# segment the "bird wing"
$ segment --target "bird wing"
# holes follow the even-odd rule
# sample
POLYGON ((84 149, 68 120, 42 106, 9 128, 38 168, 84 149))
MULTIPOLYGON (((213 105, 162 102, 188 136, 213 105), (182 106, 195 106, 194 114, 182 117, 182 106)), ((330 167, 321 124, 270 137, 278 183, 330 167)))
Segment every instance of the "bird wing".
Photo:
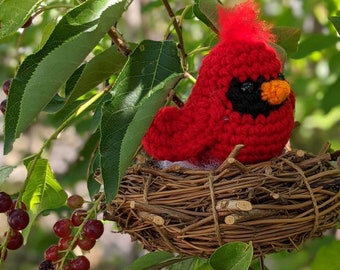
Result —
POLYGON ((198 155, 207 147, 213 139, 212 129, 216 118, 218 115, 216 112, 216 106, 206 98, 204 98, 191 102, 187 102, 182 108, 172 107, 165 107, 160 110, 154 119, 142 142, 146 151, 155 158, 159 160, 168 160, 172 161, 187 160, 196 160, 198 155))

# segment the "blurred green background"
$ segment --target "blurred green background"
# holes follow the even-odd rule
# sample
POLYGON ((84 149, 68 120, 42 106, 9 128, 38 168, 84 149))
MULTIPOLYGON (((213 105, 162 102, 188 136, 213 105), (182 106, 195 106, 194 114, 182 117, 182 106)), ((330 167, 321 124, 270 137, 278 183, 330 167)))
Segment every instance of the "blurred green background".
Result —
MULTIPOLYGON (((291 141, 293 147, 317 153, 325 142, 330 141, 333 149, 340 150, 340 40, 335 28, 329 21, 329 17, 339 15, 340 1, 336 0, 319 1, 315 0, 302 1, 298 0, 257 0, 261 7, 261 17, 276 26, 289 26, 301 29, 301 37, 298 51, 289 54, 285 67, 285 76, 290 82, 296 94, 296 119, 300 124, 294 131, 291 141)), ((34 18, 32 25, 25 30, 21 29, 15 34, 0 41, 0 82, 13 77, 19 65, 25 57, 38 50, 42 42, 53 28, 58 20, 76 1, 59 0, 61 1, 42 1, 43 5, 54 7, 34 18)), ((78 156, 88 137, 87 128, 91 120, 91 115, 86 115, 73 127, 68 129, 60 139, 51 146, 49 158, 58 179, 72 193, 76 192, 86 196, 86 186, 84 175, 85 168, 78 156)), ((144 39, 162 40, 169 24, 168 15, 161 1, 135 0, 117 26, 128 42, 138 43, 144 39)), ((340 265, 330 264, 329 256, 340 258, 340 244, 335 239, 336 231, 332 231, 325 238, 307 242, 301 251, 288 254, 282 253, 268 256, 265 263, 271 269, 277 270, 312 269, 340 269, 340 265)), ((26 246, 15 252, 10 252, 6 264, 0 267, 7 270, 36 269, 38 264, 43 258, 43 252, 51 244, 57 242, 51 231, 53 223, 59 216, 68 215, 67 209, 62 209, 46 217, 42 217, 33 231, 26 246)), ((111 224, 107 223, 107 234, 89 257, 95 266, 91 269, 122 269, 143 252, 139 246, 130 243, 129 237, 109 233, 111 224)), ((190 8, 183 22, 183 34, 185 49, 189 56, 189 71, 195 77, 201 59, 208 51, 210 46, 216 41, 215 36, 208 27, 196 19, 190 8)), ((55 118, 43 113, 37 123, 33 125, 16 143, 13 152, 7 156, 0 155, 0 165, 18 165, 23 157, 36 152, 41 142, 53 132, 55 118)), ((12 193, 18 191, 26 175, 24 170, 19 166, 7 182, 5 188, 12 193)), ((170 3, 174 11, 180 11, 194 1, 171 0, 170 3)), ((179 85, 179 94, 184 100, 193 85, 187 80, 179 85)), ((98 46, 98 52, 110 45, 110 41, 107 37, 98 46)), ((0 130, 0 147, 2 148, 3 134, 0 130)), ((225 4, 232 5, 235 1, 226 1, 225 4)), ((0 101, 6 97, 0 93, 0 101)), ((0 116, 0 126, 4 119, 0 116)), ((47 72, 45 76, 54 76, 47 72)))

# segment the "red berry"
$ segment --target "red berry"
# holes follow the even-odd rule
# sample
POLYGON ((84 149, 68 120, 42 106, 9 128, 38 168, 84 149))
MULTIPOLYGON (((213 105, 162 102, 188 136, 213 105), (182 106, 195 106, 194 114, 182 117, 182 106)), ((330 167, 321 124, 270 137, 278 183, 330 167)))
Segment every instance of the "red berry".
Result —
POLYGON ((45 252, 44 256, 46 260, 52 261, 56 261, 60 259, 61 259, 62 255, 59 253, 59 249, 57 245, 54 244, 50 246, 45 252))
POLYGON ((29 223, 29 216, 27 212, 21 209, 12 209, 14 210, 10 210, 8 216, 8 223, 12 229, 13 228, 15 230, 21 230, 26 228, 29 223))
POLYGON ((86 217, 87 216, 87 212, 85 210, 81 209, 78 209, 74 211, 73 212, 71 216, 72 223, 74 226, 78 226, 81 225, 81 224, 86 217))
POLYGON ((79 195, 71 195, 67 200, 67 204, 70 208, 75 209, 82 207, 82 206, 84 202, 84 198, 79 195))
POLYGON ((32 17, 29 17, 27 21, 21 26, 21 28, 25 28, 29 27, 32 23, 33 19, 32 17))
POLYGON ((66 237, 70 235, 71 235, 72 229, 73 227, 72 222, 71 220, 67 218, 64 218, 59 220, 54 224, 53 229, 53 230, 56 235, 57 236, 61 238, 66 237))
POLYGON ((0 103, 0 111, 4 114, 5 114, 7 105, 7 100, 6 99, 4 100, 0 103))
MULTIPOLYGON (((68 237, 61 238, 59 239, 58 246, 60 250, 65 250, 69 248, 71 243, 73 239, 73 236, 66 236, 68 237)), ((74 247, 72 249, 76 246, 74 244, 74 247)))
POLYGON ((104 231, 104 227, 102 222, 98 220, 92 219, 91 219, 87 221, 83 228, 83 235, 88 238, 91 239, 98 239, 102 235, 104 231))
POLYGON ((91 250, 94 246, 96 244, 96 240, 94 239, 90 239, 84 236, 83 236, 77 240, 77 245, 83 250, 91 250))
POLYGON ((39 265, 39 270, 50 270, 54 269, 52 262, 49 260, 46 260, 42 261, 39 265))
POLYGON ((12 200, 10 196, 6 193, 4 192, 0 192, 0 213, 2 213, 6 212, 10 209, 12 204, 12 200))
POLYGON ((12 81, 12 79, 9 79, 5 81, 2 86, 3 90, 3 92, 7 95, 8 95, 10 86, 12 81))
MULTIPOLYGON (((24 241, 22 234, 18 231, 14 230, 12 231, 7 244, 7 248, 11 250, 15 250, 19 248, 23 245, 23 241, 24 241)), ((7 233, 6 231, 5 235, 5 237, 7 233)))
POLYGON ((73 270, 86 270, 90 269, 90 263, 88 259, 84 256, 83 255, 81 256, 77 256, 75 259, 71 260, 71 264, 70 262, 71 268, 73 270))

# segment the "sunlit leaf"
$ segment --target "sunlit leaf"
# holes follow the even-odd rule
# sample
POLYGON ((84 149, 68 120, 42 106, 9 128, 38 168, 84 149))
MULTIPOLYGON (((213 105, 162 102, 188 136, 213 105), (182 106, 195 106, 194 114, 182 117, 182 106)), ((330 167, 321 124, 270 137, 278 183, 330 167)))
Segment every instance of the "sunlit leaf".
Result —
POLYGON ((120 181, 126 170, 131 163, 134 155, 143 136, 157 111, 165 103, 165 98, 170 89, 176 84, 182 71, 176 45, 174 42, 167 41, 163 42, 151 41, 143 41, 135 50, 117 79, 115 83, 114 94, 111 101, 105 103, 102 110, 102 117, 100 126, 101 136, 100 148, 101 162, 101 172, 104 184, 104 189, 107 200, 112 200, 117 193, 120 181))
POLYGON ((42 1, 42 0, 4 0, 0 2, 0 39, 1 39, 13 33, 25 23, 30 16, 34 10, 42 1))
POLYGON ((212 267, 217 270, 248 270, 252 260, 253 252, 253 248, 252 244, 248 244, 241 242, 232 242, 234 243, 229 243, 222 246, 215 251, 211 256, 209 262, 212 267))
POLYGON ((27 237, 33 223, 35 219, 42 211, 51 209, 55 209, 65 204, 67 197, 67 195, 55 178, 47 159, 38 159, 35 163, 34 159, 30 158, 25 163, 27 170, 31 172, 26 181, 28 181, 22 198, 23 202, 26 204, 30 218, 30 222, 28 226, 24 231, 24 236, 27 237))
POLYGON ((329 18, 330 22, 331 21, 339 35, 340 35, 340 16, 332 16, 330 17, 329 18))
POLYGON ((48 104, 58 91, 59 89, 81 63, 107 32, 114 22, 116 22, 121 16, 126 7, 128 0, 115 1, 116 0, 89 0, 67 13, 60 21, 41 50, 25 59, 12 82, 9 94, 6 112, 5 123, 5 139, 4 152, 7 153, 11 150, 14 140, 28 127, 43 108, 48 104))

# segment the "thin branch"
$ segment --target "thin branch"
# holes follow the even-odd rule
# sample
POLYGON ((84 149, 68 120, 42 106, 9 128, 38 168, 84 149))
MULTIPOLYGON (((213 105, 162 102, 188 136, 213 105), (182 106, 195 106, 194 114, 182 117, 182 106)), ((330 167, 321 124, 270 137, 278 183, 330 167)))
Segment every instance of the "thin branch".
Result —
POLYGON ((168 13, 173 25, 177 35, 178 39, 178 46, 177 44, 180 54, 180 55, 182 62, 182 66, 184 71, 187 72, 188 68, 187 57, 187 55, 184 48, 184 43, 182 34, 182 30, 180 25, 177 20, 175 15, 167 0, 162 0, 163 4, 165 7, 168 13))
POLYGON ((115 45, 117 45, 119 51, 126 56, 128 56, 131 54, 131 50, 127 44, 122 36, 116 28, 117 27, 112 26, 108 33, 112 41, 115 45))

